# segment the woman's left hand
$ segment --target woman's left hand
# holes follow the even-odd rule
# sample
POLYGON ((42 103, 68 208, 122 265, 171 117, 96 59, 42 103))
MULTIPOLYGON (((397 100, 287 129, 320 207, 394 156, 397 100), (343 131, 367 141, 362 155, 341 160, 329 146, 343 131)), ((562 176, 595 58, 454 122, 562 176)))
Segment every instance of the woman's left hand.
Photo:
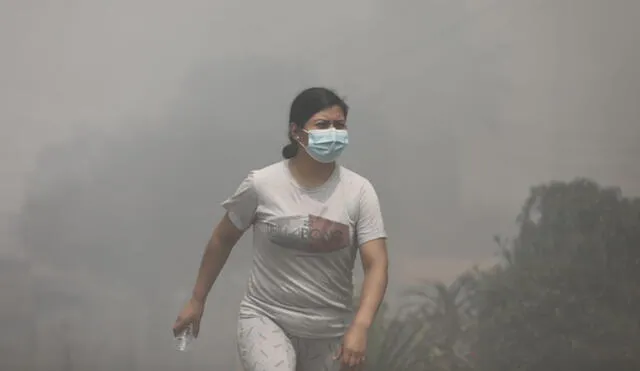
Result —
POLYGON ((342 370, 354 370, 361 369, 364 365, 367 342, 367 327, 354 323, 353 323, 343 337, 343 342, 335 358, 340 360, 342 365, 342 370))

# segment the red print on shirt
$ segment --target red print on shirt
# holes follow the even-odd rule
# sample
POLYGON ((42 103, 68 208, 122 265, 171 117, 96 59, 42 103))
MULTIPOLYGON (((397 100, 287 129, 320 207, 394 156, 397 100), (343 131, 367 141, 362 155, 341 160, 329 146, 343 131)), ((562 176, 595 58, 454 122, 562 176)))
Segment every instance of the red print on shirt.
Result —
POLYGON ((349 246, 349 226, 344 224, 320 217, 319 216, 309 215, 308 227, 309 231, 309 247, 311 251, 318 252, 330 252, 339 250, 349 246))

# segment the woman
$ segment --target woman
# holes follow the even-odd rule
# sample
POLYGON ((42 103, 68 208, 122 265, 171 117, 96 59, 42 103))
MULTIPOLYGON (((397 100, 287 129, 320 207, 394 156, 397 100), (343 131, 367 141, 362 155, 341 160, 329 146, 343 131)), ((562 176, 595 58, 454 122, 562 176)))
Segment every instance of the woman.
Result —
POLYGON ((204 253, 192 297, 181 312, 173 328, 177 334, 191 324, 197 337, 207 295, 236 243, 248 227, 253 226, 255 252, 247 292, 241 303, 238 324, 238 350, 245 371, 317 371, 359 368, 364 363, 368 330, 383 298, 387 283, 387 265, 386 236, 376 191, 367 179, 334 163, 349 143, 346 122, 348 105, 334 93, 324 88, 310 88, 299 94, 291 105, 289 135, 290 143, 283 148, 283 161, 249 173, 234 194, 222 204, 227 212, 215 229, 204 253), (359 308, 355 314, 352 308, 352 272, 358 248, 365 273, 359 308))

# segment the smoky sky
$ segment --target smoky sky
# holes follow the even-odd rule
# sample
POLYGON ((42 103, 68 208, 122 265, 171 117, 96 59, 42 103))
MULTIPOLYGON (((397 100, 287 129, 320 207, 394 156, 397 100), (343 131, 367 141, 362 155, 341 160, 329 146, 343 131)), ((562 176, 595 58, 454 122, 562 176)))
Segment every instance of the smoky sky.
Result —
POLYGON ((335 88, 350 104, 351 145, 344 155, 344 165, 371 179, 378 192, 390 237, 391 295, 420 277, 448 280, 475 263, 484 263, 494 256, 493 234, 513 234, 515 219, 530 187, 546 181, 589 177, 606 186, 621 186, 625 195, 640 195, 638 100, 640 96, 640 33, 633 19, 640 5, 627 1, 366 1, 313 3, 225 1, 213 2, 190 0, 177 3, 144 1, 96 3, 77 2, 7 2, 0 5, 0 42, 4 50, 0 71, 1 160, 2 272, 12 284, 3 295, 3 323, 10 321, 13 345, 5 347, 14 365, 28 364, 33 370, 119 369, 231 369, 235 364, 235 317, 251 263, 250 233, 237 245, 211 295, 201 336, 189 357, 171 351, 170 327, 192 286, 204 245, 222 212, 220 204, 249 172, 279 160, 281 146, 286 144, 288 106, 297 92, 313 84, 335 88))

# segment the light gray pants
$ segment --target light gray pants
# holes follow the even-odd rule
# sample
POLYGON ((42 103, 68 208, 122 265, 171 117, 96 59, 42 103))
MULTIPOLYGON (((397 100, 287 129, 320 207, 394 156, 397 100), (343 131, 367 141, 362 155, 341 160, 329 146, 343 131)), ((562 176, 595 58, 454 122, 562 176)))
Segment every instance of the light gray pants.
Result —
POLYGON ((333 359, 341 344, 341 338, 319 339, 306 339, 294 337, 287 334, 274 322, 268 318, 263 316, 241 317, 238 323, 238 337, 237 341, 240 360, 245 371, 340 371, 340 361, 333 359))

